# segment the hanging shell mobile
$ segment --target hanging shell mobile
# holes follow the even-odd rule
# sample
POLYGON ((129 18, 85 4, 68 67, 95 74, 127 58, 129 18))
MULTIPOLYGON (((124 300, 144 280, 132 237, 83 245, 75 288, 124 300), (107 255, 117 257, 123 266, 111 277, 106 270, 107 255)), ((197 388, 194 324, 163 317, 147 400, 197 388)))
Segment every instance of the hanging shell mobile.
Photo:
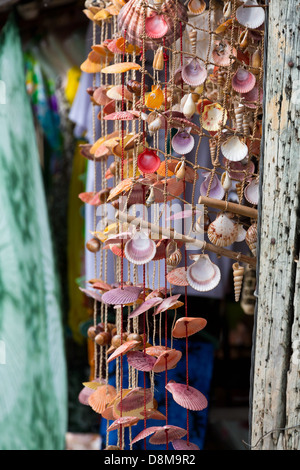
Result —
MULTIPOLYGON (((262 98, 265 11, 254 0, 222 2, 191 0, 185 4, 179 0, 86 1, 84 13, 93 24, 94 45, 81 67, 83 72, 91 74, 99 85, 87 90, 102 133, 94 137, 94 141, 81 147, 81 154, 95 166, 101 165, 102 179, 96 182, 95 192, 78 195, 82 201, 93 206, 96 214, 105 204, 119 209, 118 216, 100 230, 94 223, 87 248, 95 257, 95 276, 83 290, 94 304, 93 326, 88 330, 88 337, 95 350, 90 354, 91 380, 85 383, 79 399, 108 421, 106 449, 133 449, 136 442, 149 438, 151 444, 163 444, 176 450, 198 450, 198 445, 189 441, 189 427, 181 423, 170 423, 167 411, 171 399, 190 413, 200 412, 208 406, 207 397, 193 387, 187 369, 185 384, 168 380, 168 372, 182 362, 182 353, 173 347, 173 339, 185 338, 187 346, 189 337, 203 329, 209 320, 190 315, 188 293, 209 293, 212 298, 223 277, 219 266, 211 260, 211 252, 233 259, 233 288, 235 300, 239 301, 242 292, 244 271, 254 269, 258 234, 255 216, 259 200, 259 167, 262 114, 262 98), (135 223, 122 221, 121 200, 125 202, 122 214, 143 204, 145 209, 153 209, 154 219, 150 225, 141 218, 135 223), (163 372, 165 376, 165 412, 156 409, 154 376, 163 372), (204 235, 204 240, 192 240, 184 227, 178 240, 172 224, 190 216, 195 233, 204 235), (174 323, 168 337, 168 314, 175 315, 182 306, 185 315, 174 323), (115 385, 109 384, 108 367, 116 363, 115 385), (151 388, 139 387, 139 373, 149 377, 151 388), (128 388, 123 387, 123 372, 125 362, 129 367, 128 388), (193 207, 205 199, 204 215, 200 216, 193 207), (117 446, 110 444, 110 434, 114 429, 119 433, 117 446), (162 420, 161 425, 149 427, 149 419, 162 420), (187 257, 187 243, 194 248, 195 253, 187 257), (148 315, 153 317, 154 332, 149 329, 148 315), (114 323, 108 323, 108 311, 114 314, 114 323), (143 423, 142 431, 135 433, 137 423, 143 423), (164 317, 165 329, 155 320, 164 317), (183 212, 183 204, 189 204, 190 212, 183 212), (217 22, 213 11, 220 13, 221 21, 217 22), (115 261, 108 267, 108 253, 115 261), (184 288, 184 295, 177 294, 177 287, 184 288), (168 210, 174 208, 174 217, 168 217, 168 210), (205 27, 197 28, 197 17, 205 27), (208 164, 202 156, 208 152, 208 164), (188 200, 188 194, 192 194, 195 200, 188 200), (113 281, 107 278, 113 274, 113 281)), ((188 346, 185 359, 188 364, 188 346)))

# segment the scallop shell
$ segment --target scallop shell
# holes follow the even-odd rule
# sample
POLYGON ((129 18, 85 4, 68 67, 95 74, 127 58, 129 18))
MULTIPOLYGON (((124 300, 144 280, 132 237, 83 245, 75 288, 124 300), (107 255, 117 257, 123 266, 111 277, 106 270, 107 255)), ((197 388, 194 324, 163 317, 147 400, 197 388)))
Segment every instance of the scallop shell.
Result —
POLYGON ((246 199, 250 204, 257 205, 259 201, 259 183, 255 177, 251 182, 250 181, 244 190, 244 195, 246 199))
POLYGON ((250 160, 244 163, 243 161, 237 162, 230 161, 224 158, 224 166, 228 165, 227 171, 229 172, 229 175, 232 180, 239 181, 243 181, 246 177, 246 181, 250 181, 252 178, 252 174, 254 173, 255 169, 254 163, 250 160))
POLYGON ((235 301, 238 302, 240 297, 243 282, 244 272, 244 267, 239 265, 239 263, 234 263, 232 266, 233 270, 234 290, 235 297, 235 301))
POLYGON ((160 167, 161 161, 158 155, 153 150, 146 148, 143 152, 138 155, 137 164, 138 167, 141 173, 155 173, 158 169, 160 167))
POLYGON ((83 387, 83 388, 80 392, 78 396, 78 401, 82 404, 87 406, 89 405, 88 401, 90 396, 94 393, 94 390, 91 389, 87 387, 83 387))
POLYGON ((251 109, 255 109, 256 107, 261 105, 263 101, 263 90, 258 88, 260 87, 257 84, 250 92, 242 94, 243 102, 246 107, 251 109))
POLYGON ((92 409, 97 413, 101 414, 105 409, 107 404, 111 402, 116 396, 117 393, 115 387, 111 386, 113 385, 106 384, 104 386, 98 387, 96 391, 89 397, 88 402, 92 409))
POLYGON ((177 294, 166 298, 163 300, 155 311, 153 315, 156 315, 167 310, 172 308, 176 306, 178 300, 181 294, 177 294))
POLYGON ((141 65, 138 64, 133 62, 124 62, 120 63, 116 63, 103 68, 101 71, 102 73, 109 74, 123 73, 127 72, 131 70, 140 70, 141 66, 141 65))
POLYGON ((146 264, 151 261, 154 257, 156 253, 156 243, 152 240, 145 234, 141 232, 137 232, 131 240, 126 243, 124 252, 127 260, 136 265, 142 265, 146 264))
POLYGON ((122 398, 121 402, 121 396, 114 402, 114 409, 115 415, 120 416, 121 412, 121 404, 122 402, 122 416, 127 416, 134 417, 140 419, 142 418, 141 412, 146 408, 150 407, 151 408, 155 407, 154 406, 152 389, 148 388, 137 387, 132 389, 126 390, 126 394, 122 398))
POLYGON ((265 19, 265 13, 264 9, 260 7, 248 8, 243 7, 246 6, 258 5, 256 0, 246 0, 243 5, 237 8, 236 13, 236 18, 239 23, 244 26, 251 29, 255 29, 259 27, 264 23, 265 19))
POLYGON ((164 387, 172 394, 174 401, 184 408, 193 411, 200 411, 208 407, 208 403, 206 397, 199 391, 193 387, 173 382, 170 382, 164 387))
POLYGON ((222 247, 230 246, 236 239, 238 232, 238 224, 233 222, 230 218, 225 215, 226 214, 221 213, 210 225, 208 229, 207 234, 209 239, 214 245, 222 247))
MULTIPOLYGON (((213 177, 209 193, 209 196, 215 199, 217 199, 222 200, 225 194, 225 191, 221 183, 221 182, 216 174, 214 174, 213 177)), ((205 178, 200 187, 200 195, 203 196, 207 196, 207 194, 211 178, 211 172, 204 172, 202 173, 205 178)))
POLYGON ((142 292, 142 288, 137 286, 124 286, 123 288, 119 287, 120 288, 115 288, 108 291, 102 295, 102 302, 112 305, 126 305, 131 304, 137 301, 141 292, 142 292))
POLYGON ((245 240, 251 251, 254 256, 256 256, 257 238, 257 224, 255 223, 256 224, 252 224, 247 231, 246 235, 245 240))
POLYGON ((174 338, 184 338, 184 337, 193 335, 205 328, 207 324, 207 320, 204 319, 199 317, 182 317, 176 321, 175 327, 173 329, 172 334, 174 338))
POLYGON ((110 432, 121 428, 129 427, 133 426, 137 424, 139 420, 139 418, 128 416, 124 416, 126 417, 121 417, 117 419, 107 428, 107 432, 110 432))
POLYGON ((172 139, 172 144, 173 150, 177 153, 181 155, 184 155, 189 153, 193 150, 195 142, 194 138, 190 133, 190 129, 185 129, 187 130, 179 130, 172 139))
POLYGON ((107 96, 107 91, 109 90, 107 86, 100 86, 94 91, 93 95, 93 99, 96 104, 100 106, 105 106, 110 100, 107 96))
POLYGON ((243 142, 242 142, 238 136, 233 136, 228 139, 221 145, 221 149, 222 153, 226 159, 234 162, 238 162, 243 160, 247 157, 248 153, 248 149, 247 145, 243 142))
POLYGON ((242 224, 238 224, 238 235, 235 241, 236 242, 243 242, 245 239, 246 235, 246 231, 243 226, 242 224))
POLYGON ((166 200, 169 201, 181 195, 184 189, 184 184, 183 180, 176 180, 176 178, 168 178, 166 182, 165 183, 165 179, 157 182, 153 186, 155 197, 155 202, 158 203, 163 203, 165 200, 164 193, 165 187, 167 192, 166 200))
POLYGON ((193 87, 195 87, 199 86, 203 84, 207 77, 207 71, 206 69, 200 62, 197 58, 193 58, 193 59, 189 61, 186 65, 183 66, 181 74, 184 82, 193 87))
POLYGON ((211 262, 209 256, 205 254, 202 254, 198 256, 197 261, 187 268, 187 279, 190 285, 193 289, 201 292, 205 292, 209 291, 213 289, 219 284, 221 277, 220 268, 219 270, 218 266, 211 262))
POLYGON ((172 285, 181 286, 187 286, 189 285, 186 274, 186 270, 185 267, 182 267, 174 269, 167 274, 167 278, 168 282, 172 285))
POLYGON ((253 74, 249 71, 242 68, 239 68, 232 78, 232 88, 239 93, 247 93, 251 91, 254 87, 256 83, 256 78, 254 74, 253 74))
POLYGON ((186 435, 187 431, 179 427, 170 425, 160 426, 155 426, 147 428, 142 431, 131 441, 131 445, 132 445, 141 440, 146 439, 147 436, 153 435, 149 440, 150 443, 156 445, 160 445, 180 439, 186 435))
POLYGON ((174 449, 174 450, 181 451, 187 451, 200 450, 199 446, 193 443, 185 441, 181 439, 176 440, 172 441, 172 445, 174 449))
POLYGON ((204 107, 204 111, 202 115, 202 125, 205 130, 210 131, 216 132, 217 131, 226 124, 227 118, 227 110, 217 103, 213 103, 204 107))
MULTIPOLYGON (((113 112, 103 117, 105 118, 102 119, 107 120, 111 120, 116 121, 114 120, 125 121, 130 121, 136 119, 136 116, 132 113, 128 111, 116 111, 118 112, 113 112)), ((114 103, 114 101, 111 102, 114 103)))
POLYGON ((127 360, 129 365, 134 368, 140 371, 146 372, 150 372, 153 368, 156 361, 157 360, 153 357, 149 355, 145 354, 141 351, 129 351, 127 354, 127 360))
POLYGON ((107 364, 108 363, 120 356, 124 354, 125 354, 132 349, 136 348, 140 343, 141 342, 133 340, 131 341, 127 341, 119 346, 111 355, 107 360, 107 364))
POLYGON ((160 304, 163 300, 161 297, 154 297, 150 298, 144 302, 138 307, 133 311, 132 311, 128 317, 129 318, 133 318, 138 316, 146 312, 152 308, 155 307, 160 304))
POLYGON ((152 14, 145 19, 145 31, 148 36, 155 39, 161 38, 167 34, 168 30, 168 25, 163 14, 158 14, 154 12, 152 14))
POLYGON ((189 0, 187 7, 190 14, 194 15, 198 15, 202 14, 205 10, 206 8, 206 4, 205 0, 189 0))
MULTIPOLYGON (((126 37, 129 42, 140 47, 143 47, 143 13, 142 0, 129 0, 122 8, 118 16, 118 26, 122 36, 124 36, 126 30, 126 37)), ((188 20, 186 7, 179 2, 177 3, 173 0, 166 0, 160 7, 160 15, 164 15, 164 20, 168 28, 164 35, 164 42, 165 46, 169 46, 180 37, 180 28, 179 21, 175 22, 175 18, 181 19, 183 28, 184 30, 187 20, 188 20)), ((151 49, 156 50, 158 47, 163 45, 162 38, 153 38, 147 37, 144 41, 146 50, 151 49)), ((145 13, 145 21, 149 17, 153 15, 153 9, 150 8, 146 8, 145 13)))
POLYGON ((154 371, 152 372, 158 373, 162 372, 166 370, 170 370, 175 368, 177 364, 180 360, 182 356, 182 352, 175 349, 168 349, 158 356, 152 370, 154 371))
POLYGON ((124 94, 124 99, 130 101, 134 100, 133 99, 133 94, 126 88, 128 87, 124 87, 121 85, 117 85, 107 90, 106 94, 107 98, 110 98, 111 100, 122 101, 124 94))
POLYGON ((155 110, 160 108, 163 103, 165 98, 164 97, 163 91, 161 90, 160 85, 155 85, 153 86, 152 87, 152 91, 146 95, 145 100, 145 105, 151 110, 155 110))
POLYGON ((212 52, 212 59, 215 65, 224 67, 229 66, 234 62, 234 59, 230 57, 233 56, 237 57, 237 51, 234 47, 230 48, 232 47, 226 39, 221 39, 223 40, 217 40, 214 44, 214 48, 212 52))

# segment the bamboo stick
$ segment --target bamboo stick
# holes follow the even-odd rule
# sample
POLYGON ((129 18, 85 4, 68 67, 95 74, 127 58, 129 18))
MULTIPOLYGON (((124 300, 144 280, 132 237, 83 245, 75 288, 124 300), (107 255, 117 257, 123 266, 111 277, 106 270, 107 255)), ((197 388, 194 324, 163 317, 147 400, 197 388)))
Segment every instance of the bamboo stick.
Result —
POLYGON ((187 243, 195 245, 195 248, 204 249, 208 251, 212 252, 220 256, 224 256, 234 260, 243 262, 251 266, 256 267, 256 257, 250 257, 241 253, 232 251, 221 247, 218 247, 205 241, 199 240, 193 238, 179 233, 172 229, 165 229, 159 226, 146 221, 142 219, 131 216, 124 212, 116 211, 116 218, 122 222, 126 222, 140 227, 148 230, 157 234, 159 238, 166 237, 172 239, 177 239, 187 243))
POLYGON ((258 211, 256 209, 238 204, 221 200, 211 198, 204 196, 200 196, 197 204, 202 204, 209 207, 224 210, 253 219, 257 219, 258 215, 258 211))

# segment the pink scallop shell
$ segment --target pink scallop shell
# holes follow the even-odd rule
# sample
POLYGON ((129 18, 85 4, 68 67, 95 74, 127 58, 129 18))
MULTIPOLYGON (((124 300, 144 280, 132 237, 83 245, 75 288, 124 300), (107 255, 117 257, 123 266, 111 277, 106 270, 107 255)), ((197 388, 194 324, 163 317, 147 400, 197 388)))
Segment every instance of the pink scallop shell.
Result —
POLYGON ((170 308, 177 303, 178 300, 181 295, 182 294, 176 294, 176 295, 169 297, 168 297, 162 301, 158 308, 155 311, 153 315, 156 315, 160 313, 165 311, 170 308))
POLYGON ((156 243, 149 238, 145 238, 138 236, 139 237, 134 237, 126 243, 124 252, 127 260, 134 264, 138 265, 142 265, 147 263, 151 261, 154 257, 156 253, 156 243))
POLYGON ((127 354, 127 360, 129 365, 134 368, 140 371, 147 372, 151 371, 152 370, 154 366, 156 361, 155 357, 145 354, 141 351, 129 351, 127 354))
POLYGON ((246 181, 250 181, 255 170, 255 166, 253 162, 250 160, 245 164, 241 162, 236 162, 230 161, 225 158, 224 159, 224 166, 227 166, 230 178, 233 180, 237 181, 241 181, 245 178, 245 174, 244 171, 246 171, 249 176, 246 177, 246 181))
POLYGON ((193 87, 195 87, 199 86, 203 84, 207 77, 207 70, 200 63, 198 59, 194 58, 184 66, 183 65, 182 72, 182 78, 184 82, 193 87))
POLYGON ((247 107, 251 109, 256 109, 257 105, 261 105, 263 101, 263 90, 258 88, 260 87, 257 84, 252 90, 247 93, 242 93, 242 98, 244 98, 243 104, 247 107))
POLYGON ((158 169, 160 167, 161 161, 158 155, 152 150, 146 148, 143 152, 138 155, 137 164, 138 167, 141 173, 155 173, 158 169))
POLYGON ((181 384, 174 382, 169 382, 165 387, 172 395, 175 402, 184 408, 193 411, 201 411, 206 408, 207 408, 208 404, 206 397, 199 391, 193 387, 189 386, 188 389, 186 384, 181 384))
POLYGON ((200 450, 200 449, 196 444, 182 440, 183 439, 180 439, 172 441, 172 445, 174 449, 179 451, 181 450, 185 451, 200 450))
POLYGON ((159 373, 165 371, 166 369, 169 370, 174 369, 180 360, 182 356, 182 352, 174 349, 169 349, 167 350, 166 350, 158 356, 152 370, 154 371, 152 372, 159 373))
POLYGON ((220 213, 212 223, 208 226, 207 235, 209 239, 214 245, 224 247, 230 246, 236 239, 238 234, 238 224, 233 221, 224 213, 220 213))
POLYGON ((82 292, 89 297, 99 302, 102 302, 102 298, 103 296, 101 295, 96 291, 91 290, 87 289, 79 288, 81 292, 82 292))
POLYGON ((259 201, 259 184, 256 179, 253 179, 246 187, 244 191, 244 195, 246 199, 250 204, 257 205, 259 201))
POLYGON ((248 93, 254 88, 256 81, 255 75, 250 72, 249 71, 242 68, 239 68, 235 74, 232 79, 232 85, 233 89, 239 93, 248 93))
MULTIPOLYGON (((125 414, 132 413, 131 417, 137 416, 137 412, 146 405, 146 406, 153 405, 153 394, 151 388, 145 389, 141 387, 137 387, 130 390, 122 399, 122 412, 125 414)), ((117 413, 121 411, 121 399, 118 404, 115 406, 115 410, 117 413)))
POLYGON ((101 205, 101 202, 99 196, 99 192, 96 193, 92 192, 83 192, 85 193, 80 193, 78 196, 81 201, 87 204, 94 205, 92 206, 97 206, 101 205))
POLYGON ((194 146, 195 143, 194 138, 187 130, 178 130, 178 131, 172 139, 172 144, 173 150, 177 153, 181 155, 184 155, 189 153, 193 150, 194 146))
POLYGON ((188 267, 187 272, 187 279, 191 287, 195 290, 202 292, 207 292, 214 289, 219 283, 221 278, 220 270, 217 265, 211 262, 208 255, 199 255, 199 259, 195 263, 188 267))
POLYGON ((172 334, 174 338, 184 338, 184 337, 193 335, 205 328, 207 324, 206 320, 200 317, 182 317, 176 321, 175 327, 173 329, 172 334))
POLYGON ((244 8, 244 6, 248 6, 257 5, 257 0, 246 0, 243 5, 237 8, 236 13, 236 18, 239 23, 244 26, 251 29, 255 29, 260 27, 264 23, 265 19, 265 12, 263 8, 258 6, 253 8, 244 8))
POLYGON ((167 278, 168 282, 172 285, 181 286, 187 286, 189 285, 186 274, 186 270, 185 267, 179 267, 181 268, 176 268, 167 274, 167 278))
POLYGON ((154 13, 150 16, 145 19, 145 31, 147 35, 151 38, 158 39, 156 38, 161 38, 167 34, 168 30, 168 26, 164 18, 164 15, 154 13))
POLYGON ((114 112, 109 114, 103 117, 105 118, 102 119, 109 120, 121 120, 127 121, 136 119, 136 116, 132 113, 128 111, 117 111, 119 112, 114 112))
POLYGON ((108 291, 102 295, 102 302, 113 305, 125 305, 130 304, 136 302, 139 296, 142 291, 142 287, 132 286, 126 286, 122 288, 121 287, 113 289, 108 291))
POLYGON ((133 318, 138 316, 146 312, 147 311, 163 302, 163 299, 160 297, 154 297, 150 299, 149 299, 144 302, 139 306, 132 312, 130 314, 128 317, 129 318, 133 318))
POLYGON ((78 399, 80 403, 84 405, 89 406, 89 404, 88 400, 90 396, 94 393, 94 390, 90 388, 86 387, 83 387, 83 388, 80 392, 78 396, 78 399))
POLYGON ((166 425, 161 427, 157 426, 147 428, 142 431, 132 440, 131 444, 134 444, 139 441, 153 434, 149 441, 151 443, 155 445, 160 445, 180 439, 186 435, 187 431, 182 428, 175 426, 170 425, 166 425))
POLYGON ((109 426, 107 430, 108 432, 113 431, 119 429, 122 425, 122 429, 124 427, 129 427, 137 424, 139 420, 139 418, 127 416, 125 417, 121 417, 116 420, 109 426))
POLYGON ((125 354, 132 349, 133 349, 138 345, 141 343, 138 341, 133 340, 131 341, 127 341, 118 347, 111 355, 108 359, 107 362, 108 363, 120 356, 124 354, 125 354))

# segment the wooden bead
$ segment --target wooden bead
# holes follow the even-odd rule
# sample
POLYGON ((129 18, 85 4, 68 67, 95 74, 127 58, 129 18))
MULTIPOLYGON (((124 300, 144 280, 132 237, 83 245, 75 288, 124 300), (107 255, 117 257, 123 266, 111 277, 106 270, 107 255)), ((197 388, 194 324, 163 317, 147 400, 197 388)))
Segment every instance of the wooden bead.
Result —
POLYGON ((88 329, 87 333, 88 337, 93 340, 94 340, 97 335, 97 331, 95 327, 93 326, 92 326, 88 329))
POLYGON ((112 340, 111 341, 111 345, 116 348, 117 348, 127 340, 127 335, 125 332, 123 335, 123 341, 121 341, 121 335, 117 335, 113 336, 112 340))
POLYGON ((100 249, 101 245, 99 240, 94 238, 93 238, 86 243, 86 247, 88 250, 89 251, 93 253, 97 253, 100 249))
POLYGON ((109 332, 100 332, 95 338, 95 343, 99 345, 100 346, 105 346, 109 344, 110 344, 111 340, 111 336, 109 332))
POLYGON ((142 342, 143 340, 142 336, 138 334, 132 333, 128 335, 127 340, 130 341, 137 341, 142 342))

